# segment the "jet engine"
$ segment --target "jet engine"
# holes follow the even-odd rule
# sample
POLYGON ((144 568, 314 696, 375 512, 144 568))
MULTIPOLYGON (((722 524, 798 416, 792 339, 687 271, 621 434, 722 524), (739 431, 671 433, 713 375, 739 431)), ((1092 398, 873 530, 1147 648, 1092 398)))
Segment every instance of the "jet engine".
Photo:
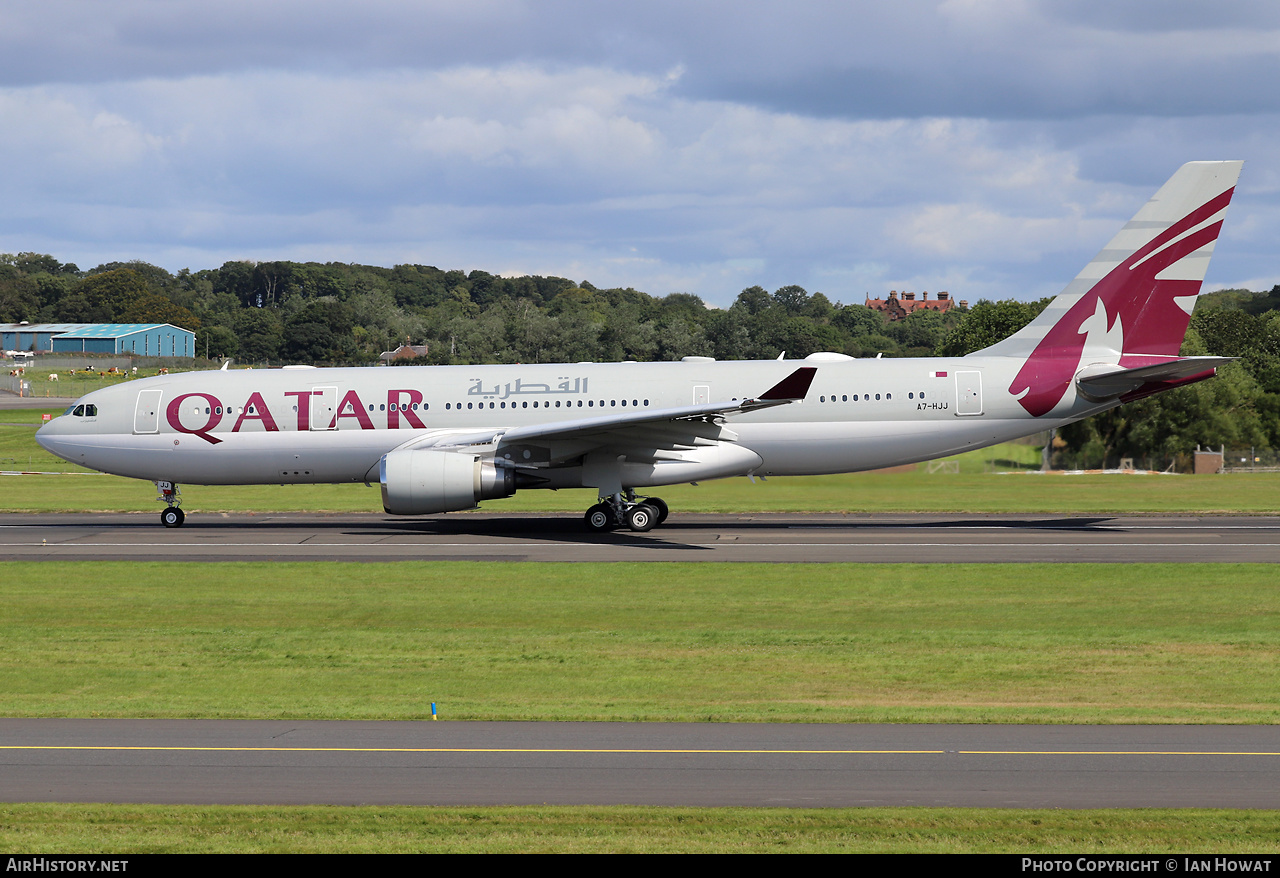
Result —
POLYGON ((380 464, 380 481, 384 509, 389 514, 414 515, 453 511, 472 508, 481 500, 503 498, 513 494, 517 486, 516 470, 496 465, 493 459, 469 452, 411 448, 392 451, 382 457, 380 464))

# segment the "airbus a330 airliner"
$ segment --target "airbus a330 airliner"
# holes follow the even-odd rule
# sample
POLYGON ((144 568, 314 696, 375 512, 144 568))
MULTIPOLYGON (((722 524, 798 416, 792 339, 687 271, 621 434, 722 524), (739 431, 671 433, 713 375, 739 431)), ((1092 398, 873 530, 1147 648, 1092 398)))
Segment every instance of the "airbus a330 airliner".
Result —
POLYGON ((462 510, 521 489, 595 487, 599 500, 584 515, 589 529, 646 531, 667 518, 667 504, 636 489, 734 476, 831 474, 935 459, 1060 426, 1135 399, 1208 378, 1225 357, 1179 357, 1179 349, 1242 165, 1235 161, 1185 164, 1031 324, 1005 340, 965 357, 918 359, 855 359, 836 353, 816 353, 800 361, 720 361, 692 356, 678 362, 201 371, 139 380, 89 393, 36 433, 39 445, 71 462, 108 473, 155 481, 165 502, 164 526, 183 524, 178 484, 380 483, 386 513, 416 515, 462 510))

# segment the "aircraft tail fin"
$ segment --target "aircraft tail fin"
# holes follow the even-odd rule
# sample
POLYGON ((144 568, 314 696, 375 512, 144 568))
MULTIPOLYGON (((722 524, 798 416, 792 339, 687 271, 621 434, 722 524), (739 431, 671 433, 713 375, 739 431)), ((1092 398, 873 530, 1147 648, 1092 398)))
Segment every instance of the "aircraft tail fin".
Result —
POLYGON ((1031 324, 1004 340, 973 355, 1025 357, 1027 361, 1008 389, 1031 414, 1039 416, 1051 410, 1062 398, 1080 367, 1101 362, 1135 369, 1177 357, 1243 161, 1191 162, 1181 167, 1031 324))

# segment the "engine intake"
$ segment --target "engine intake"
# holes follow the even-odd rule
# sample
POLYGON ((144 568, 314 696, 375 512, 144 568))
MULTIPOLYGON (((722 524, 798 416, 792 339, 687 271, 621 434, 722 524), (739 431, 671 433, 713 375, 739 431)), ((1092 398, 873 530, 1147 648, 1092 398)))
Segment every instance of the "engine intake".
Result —
POLYGON ((380 481, 384 509, 388 514, 417 515, 469 509, 482 500, 502 498, 513 494, 517 486, 516 472, 512 468, 497 466, 493 459, 467 452, 426 449, 404 449, 390 452, 382 457, 380 464, 380 481))

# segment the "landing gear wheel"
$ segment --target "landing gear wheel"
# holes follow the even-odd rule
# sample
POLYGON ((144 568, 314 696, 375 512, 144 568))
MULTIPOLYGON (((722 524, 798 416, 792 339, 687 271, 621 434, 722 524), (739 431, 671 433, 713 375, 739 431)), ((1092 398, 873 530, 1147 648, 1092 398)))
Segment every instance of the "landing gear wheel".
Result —
POLYGON ((652 507, 655 511, 657 516, 655 524, 660 525, 667 519, 669 512, 667 504, 661 499, 654 497, 650 497, 643 500, 644 504, 652 507))
POLYGON ((596 504, 587 510, 584 516, 584 520, 589 530, 598 533, 602 533, 612 530, 615 526, 611 511, 605 504, 596 504))
POLYGON ((182 526, 186 516, 180 507, 171 507, 162 511, 161 516, 161 523, 167 528, 176 528, 182 526))
POLYGON ((631 530, 637 532, 646 532, 652 529, 658 522, 658 511, 646 502, 634 505, 626 512, 626 523, 631 530))

